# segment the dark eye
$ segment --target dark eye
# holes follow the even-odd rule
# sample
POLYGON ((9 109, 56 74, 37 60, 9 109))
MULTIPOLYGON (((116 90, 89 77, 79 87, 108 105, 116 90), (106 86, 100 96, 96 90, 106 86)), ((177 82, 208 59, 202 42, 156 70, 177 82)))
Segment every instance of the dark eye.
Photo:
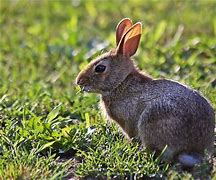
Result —
POLYGON ((104 72, 106 70, 106 66, 102 65, 97 65, 95 68, 95 72, 100 73, 104 72))

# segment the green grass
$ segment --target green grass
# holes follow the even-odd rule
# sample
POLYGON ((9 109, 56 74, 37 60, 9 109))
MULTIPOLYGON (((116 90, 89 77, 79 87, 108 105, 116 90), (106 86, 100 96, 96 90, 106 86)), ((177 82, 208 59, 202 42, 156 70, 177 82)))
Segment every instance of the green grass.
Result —
MULTIPOLYGON (((160 159, 140 146, 138 142, 129 142, 115 125, 106 122, 100 112, 97 105, 99 100, 95 94, 81 94, 74 84, 75 76, 90 60, 104 49, 108 49, 115 46, 115 26, 123 17, 129 17, 135 21, 142 21, 144 29, 139 50, 135 58, 139 67, 156 78, 165 77, 179 81, 201 91, 212 103, 215 110, 216 108, 216 8, 216 2, 210 0, 206 1, 161 1, 135 0, 87 1, 81 0, 65 1, 31 1, 23 0, 17 1, 1 0, 0 5, 0 179, 58 179, 74 177, 78 178, 87 177, 126 179, 132 179, 144 177, 150 177, 176 179, 193 179, 192 174, 179 171, 178 167, 160 163, 160 159)), ((214 164, 212 171, 207 173, 209 166, 203 163, 199 168, 195 176, 216 178, 216 168, 214 164)))

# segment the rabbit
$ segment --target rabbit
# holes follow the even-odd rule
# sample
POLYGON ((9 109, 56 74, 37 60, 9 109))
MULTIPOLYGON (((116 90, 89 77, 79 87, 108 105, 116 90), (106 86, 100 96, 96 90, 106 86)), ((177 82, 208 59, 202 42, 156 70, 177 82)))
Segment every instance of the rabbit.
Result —
POLYGON ((101 102, 108 117, 117 123, 129 138, 138 138, 145 147, 156 152, 162 152, 166 146, 164 154, 165 159, 170 162, 177 161, 183 166, 187 167, 191 167, 202 162, 205 152, 212 153, 213 149, 215 118, 213 107, 210 104, 201 94, 194 90, 173 80, 163 79, 154 79, 139 70, 136 66, 131 58, 136 52, 139 44, 142 32, 142 24, 139 22, 133 24, 130 19, 126 18, 119 22, 116 28, 116 43, 117 47, 103 54, 99 57, 89 63, 85 69, 80 72, 76 78, 76 84, 80 86, 83 91, 100 94, 101 102))

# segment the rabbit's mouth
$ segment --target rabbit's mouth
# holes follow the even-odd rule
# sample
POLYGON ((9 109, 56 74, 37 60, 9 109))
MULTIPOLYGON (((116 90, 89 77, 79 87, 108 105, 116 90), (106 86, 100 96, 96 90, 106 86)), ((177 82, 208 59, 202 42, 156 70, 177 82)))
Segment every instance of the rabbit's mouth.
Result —
POLYGON ((90 93, 101 93, 99 90, 94 88, 95 87, 89 86, 80 86, 80 87, 83 92, 90 93))
POLYGON ((87 93, 92 92, 93 92, 92 88, 89 86, 82 86, 81 89, 83 92, 89 92, 87 93))

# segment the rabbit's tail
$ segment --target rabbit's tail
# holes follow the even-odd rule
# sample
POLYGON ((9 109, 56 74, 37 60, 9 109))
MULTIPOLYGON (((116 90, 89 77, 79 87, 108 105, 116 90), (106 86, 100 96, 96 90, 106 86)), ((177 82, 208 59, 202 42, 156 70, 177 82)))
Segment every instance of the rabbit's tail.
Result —
POLYGON ((194 167, 194 165, 199 164, 202 162, 202 156, 201 156, 197 154, 189 154, 183 153, 178 155, 178 161, 183 165, 181 166, 188 167, 194 167))

